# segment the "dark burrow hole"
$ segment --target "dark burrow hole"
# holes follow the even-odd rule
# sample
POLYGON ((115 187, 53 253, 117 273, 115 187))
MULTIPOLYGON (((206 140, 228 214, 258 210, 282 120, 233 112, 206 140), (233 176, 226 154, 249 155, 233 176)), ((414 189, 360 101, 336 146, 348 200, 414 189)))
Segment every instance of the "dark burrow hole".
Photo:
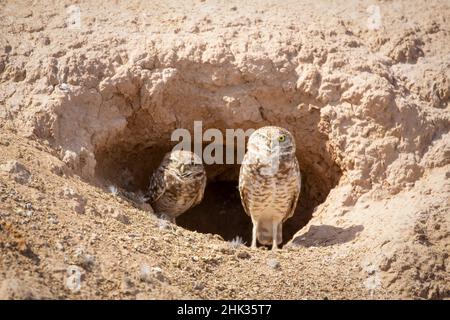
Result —
MULTIPOLYGON (((250 217, 246 214, 241 204, 237 181, 217 181, 209 183, 205 191, 205 197, 203 202, 196 207, 191 209, 177 219, 177 224, 187 229, 203 233, 211 233, 220 235, 225 241, 230 241, 238 236, 242 238, 246 245, 250 245, 252 225, 250 217)), ((292 218, 286 221, 283 225, 283 244, 290 240, 298 230, 299 230, 310 220, 314 207, 308 207, 306 204, 299 201, 296 212, 292 218)))
MULTIPOLYGON (((247 246, 251 244, 251 230, 252 226, 250 217, 246 214, 242 206, 238 189, 239 165, 216 165, 205 165, 208 177, 208 181, 202 203, 186 212, 177 218, 177 225, 189 230, 205 233, 218 234, 226 241, 230 241, 240 236, 247 246)), ((172 149, 172 145, 158 146, 133 145, 120 143, 102 150, 97 150, 96 155, 97 164, 96 171, 97 176, 106 184, 112 184, 133 192, 146 191, 151 173, 159 164, 165 153, 172 149)), ((297 153, 302 174, 302 188, 300 198, 294 215, 283 224, 283 244, 289 241, 311 219, 314 209, 325 200, 329 192, 336 184, 341 173, 334 167, 327 171, 335 170, 333 179, 321 176, 317 171, 317 163, 310 164, 297 153)))

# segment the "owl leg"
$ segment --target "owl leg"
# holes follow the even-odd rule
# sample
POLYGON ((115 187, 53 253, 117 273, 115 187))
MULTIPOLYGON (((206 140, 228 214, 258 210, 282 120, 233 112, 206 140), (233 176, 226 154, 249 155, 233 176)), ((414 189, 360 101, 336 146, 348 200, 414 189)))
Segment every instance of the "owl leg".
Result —
POLYGON ((278 232, 278 226, 279 222, 275 221, 273 221, 272 226, 272 251, 274 251, 278 249, 278 244, 277 240, 278 232))
POLYGON ((251 248, 257 249, 257 229, 258 225, 257 221, 253 220, 252 221, 253 225, 252 232, 252 239, 251 248))

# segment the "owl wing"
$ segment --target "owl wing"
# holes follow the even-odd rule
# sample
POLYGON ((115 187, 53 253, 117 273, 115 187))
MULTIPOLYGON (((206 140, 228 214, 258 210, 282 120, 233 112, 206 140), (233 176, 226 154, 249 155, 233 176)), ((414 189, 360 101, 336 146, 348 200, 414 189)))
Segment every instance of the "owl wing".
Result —
POLYGON ((295 157, 295 160, 293 174, 296 178, 297 182, 295 186, 294 191, 293 197, 291 201, 289 209, 283 220, 284 221, 293 216, 295 211, 296 205, 298 201, 301 189, 301 173, 299 167, 298 161, 295 157))
POLYGON ((203 200, 205 187, 206 187, 207 177, 205 172, 201 181, 201 185, 198 193, 196 198, 193 203, 193 206, 195 206, 197 205, 203 200))
POLYGON ((156 202, 164 193, 166 189, 165 174, 165 166, 161 166, 157 168, 157 169, 151 176, 148 190, 149 202, 152 203, 156 202))
POLYGON ((242 204, 245 212, 246 212, 246 214, 250 216, 250 212, 247 206, 247 196, 246 198, 247 192, 247 179, 245 178, 244 171, 244 167, 248 165, 247 160, 248 156, 248 152, 244 157, 240 168, 239 183, 238 187, 242 204))

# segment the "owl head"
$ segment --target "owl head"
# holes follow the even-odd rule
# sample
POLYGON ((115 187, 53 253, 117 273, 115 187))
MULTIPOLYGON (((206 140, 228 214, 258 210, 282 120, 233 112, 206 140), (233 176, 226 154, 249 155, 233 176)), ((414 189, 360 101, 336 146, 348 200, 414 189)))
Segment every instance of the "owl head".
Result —
POLYGON ((248 143, 247 149, 251 156, 250 159, 253 159, 258 162, 265 163, 269 163, 273 166, 279 167, 278 166, 279 161, 291 160, 295 156, 296 146, 293 135, 287 130, 283 128, 274 126, 268 126, 257 129, 250 137, 248 143))
POLYGON ((169 172, 179 177, 184 178, 195 178, 204 177, 205 173, 204 167, 201 160, 199 156, 194 153, 190 151, 182 150, 173 150, 165 155, 163 162, 169 172))

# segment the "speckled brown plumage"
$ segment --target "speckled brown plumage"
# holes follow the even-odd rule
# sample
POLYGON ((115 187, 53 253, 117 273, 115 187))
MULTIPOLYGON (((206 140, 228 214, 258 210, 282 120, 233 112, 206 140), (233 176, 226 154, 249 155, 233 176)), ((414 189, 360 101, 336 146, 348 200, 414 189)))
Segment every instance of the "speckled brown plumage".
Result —
POLYGON ((252 219, 253 224, 252 247, 256 247, 256 240, 262 244, 269 245, 275 250, 282 241, 282 223, 293 215, 299 197, 301 186, 301 175, 295 153, 296 148, 294 138, 290 132, 280 127, 268 126, 256 130, 249 138, 247 150, 241 167, 239 179, 239 189, 243 206, 246 212, 252 219))
POLYGON ((160 165, 151 176, 150 180, 149 191, 150 203, 157 214, 164 215, 174 222, 177 217, 192 207, 200 203, 203 197, 206 184, 206 173, 199 157, 190 151, 175 150, 166 154, 160 165))

